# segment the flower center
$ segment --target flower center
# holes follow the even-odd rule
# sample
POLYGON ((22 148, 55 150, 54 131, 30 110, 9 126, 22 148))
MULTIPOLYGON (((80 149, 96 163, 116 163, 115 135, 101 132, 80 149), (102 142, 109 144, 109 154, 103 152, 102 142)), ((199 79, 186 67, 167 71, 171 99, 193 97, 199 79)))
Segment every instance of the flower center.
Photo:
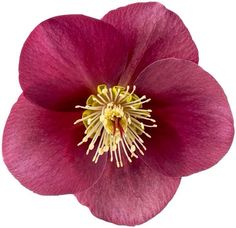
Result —
POLYGON ((153 119, 152 119, 150 114, 152 110, 148 109, 143 109, 142 107, 144 103, 148 103, 151 99, 147 99, 145 95, 141 97, 138 96, 134 93, 136 88, 134 85, 131 91, 130 87, 114 86, 110 89, 105 85, 99 85, 97 88, 97 95, 90 95, 86 102, 86 106, 76 106, 76 108, 81 108, 86 110, 82 113, 82 118, 77 120, 74 124, 83 123, 86 129, 84 137, 78 146, 90 140, 86 154, 90 154, 88 153, 96 147, 95 153, 93 158, 93 162, 97 163, 100 156, 101 156, 105 153, 109 153, 111 162, 115 159, 117 167, 123 167, 123 158, 127 158, 129 162, 132 162, 132 158, 138 158, 139 154, 144 155, 145 148, 141 135, 145 135, 150 138, 152 137, 144 130, 147 128, 157 127, 157 124, 149 124, 143 123, 147 121, 154 123, 157 122, 153 119))

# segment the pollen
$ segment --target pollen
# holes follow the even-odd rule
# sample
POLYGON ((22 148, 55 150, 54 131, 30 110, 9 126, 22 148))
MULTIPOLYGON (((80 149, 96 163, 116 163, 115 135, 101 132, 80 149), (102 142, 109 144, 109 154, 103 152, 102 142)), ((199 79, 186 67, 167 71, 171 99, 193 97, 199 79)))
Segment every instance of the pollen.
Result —
POLYGON ((84 109, 82 117, 74 122, 74 124, 78 124, 83 123, 85 127, 84 138, 77 144, 79 146, 84 143, 88 143, 86 154, 89 154, 92 150, 94 154, 92 161, 98 163, 99 157, 108 152, 111 162, 115 162, 117 167, 123 167, 124 165, 123 159, 127 159, 131 163, 133 158, 137 158, 141 155, 143 155, 146 150, 142 136, 144 135, 150 138, 152 137, 146 132, 147 128, 157 127, 155 120, 151 118, 152 109, 143 109, 143 104, 150 102, 151 98, 147 99, 145 95, 140 97, 135 94, 136 86, 130 87, 114 86, 109 88, 105 85, 99 85, 97 88, 97 94, 89 96, 84 107, 79 105, 74 108, 84 109))

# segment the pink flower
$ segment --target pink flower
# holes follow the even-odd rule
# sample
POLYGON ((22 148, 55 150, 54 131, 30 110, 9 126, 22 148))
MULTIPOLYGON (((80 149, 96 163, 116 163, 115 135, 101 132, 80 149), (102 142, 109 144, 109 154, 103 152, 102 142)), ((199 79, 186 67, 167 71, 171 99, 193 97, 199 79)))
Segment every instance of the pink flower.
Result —
POLYGON ((232 115, 224 91, 211 75, 198 66, 198 51, 187 29, 179 17, 159 3, 137 3, 109 12, 101 21, 81 15, 70 15, 54 17, 43 22, 34 29, 24 44, 20 58, 19 71, 20 82, 23 92, 12 109, 5 128, 3 140, 3 154, 5 162, 11 173, 27 188, 41 195, 75 194, 79 202, 89 207, 94 215, 107 221, 118 224, 133 225, 143 223, 157 214, 164 208, 174 195, 182 177, 204 170, 216 164, 227 152, 232 142, 234 132, 232 115))

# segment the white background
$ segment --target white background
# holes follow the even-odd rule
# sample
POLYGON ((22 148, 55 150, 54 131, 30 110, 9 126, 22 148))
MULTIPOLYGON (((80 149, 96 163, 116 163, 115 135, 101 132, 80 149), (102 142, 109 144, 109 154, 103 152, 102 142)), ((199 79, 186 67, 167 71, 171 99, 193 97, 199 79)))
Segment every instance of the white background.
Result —
MULTIPOLYGON (((0 103, 0 122, 1 134, 11 107, 21 92, 18 82, 18 61, 21 48, 23 43, 33 28, 42 21, 53 16, 65 14, 85 14, 93 17, 100 18, 107 12, 113 8, 135 2, 131 0, 106 0, 102 1, 80 0, 41 0, 37 1, 29 0, 0 0, 0 103)), ((140 227, 151 227, 166 228, 174 227, 189 228, 210 227, 219 228, 223 227, 230 228, 236 228, 236 147, 234 143, 229 152, 219 164, 209 170, 184 178, 174 198, 160 214, 140 227)), ((234 0, 212 0, 162 0, 161 2, 181 17, 190 31, 198 47, 200 55, 200 65, 214 76, 223 87, 228 97, 233 113, 236 114, 236 93, 235 89, 236 67, 236 4, 234 0)), ((116 226, 93 217, 87 208, 79 204, 73 195, 59 196, 41 196, 33 193, 21 186, 15 178, 9 172, 0 158, 0 228, 43 228, 54 227, 59 228, 100 227, 107 228, 116 226)))

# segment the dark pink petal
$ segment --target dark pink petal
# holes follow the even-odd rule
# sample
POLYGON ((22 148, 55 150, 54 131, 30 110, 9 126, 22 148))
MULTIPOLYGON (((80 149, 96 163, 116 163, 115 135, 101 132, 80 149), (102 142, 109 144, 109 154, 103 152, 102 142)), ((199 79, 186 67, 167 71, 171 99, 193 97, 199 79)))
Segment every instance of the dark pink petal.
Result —
POLYGON ((81 103, 95 90, 97 85, 105 83, 109 85, 117 84, 121 73, 124 69, 127 59, 127 51, 124 45, 123 37, 110 25, 98 20, 88 17, 80 15, 68 15, 51 18, 45 21, 40 24, 35 28, 26 41, 22 50, 19 67, 20 77, 20 81, 25 96, 34 102, 44 107, 57 110, 73 109, 76 104, 81 103))
POLYGON ((32 104, 22 95, 12 109, 5 128, 3 139, 3 155, 5 163, 12 174, 26 187, 35 192, 48 195, 73 193, 86 189, 95 183, 102 173, 106 162, 106 157, 101 158, 97 165, 91 162, 93 151, 90 156, 85 156, 86 146, 77 147, 77 143, 82 139, 83 132, 83 128, 74 126, 73 123, 81 113, 61 112, 53 112, 32 104))
POLYGON ((135 83, 140 94, 145 94, 152 99, 152 104, 153 114, 157 121, 158 127, 150 132, 152 139, 147 142, 147 152, 143 158, 150 166, 163 169, 168 175, 177 176, 187 175, 209 168, 215 164, 226 154, 230 147, 234 135, 233 120, 228 102, 223 90, 214 78, 196 64, 187 60, 169 59, 165 59, 154 63, 145 69, 138 78, 135 83))
POLYGON ((147 3, 137 3, 126 6, 110 12, 104 16, 103 20, 111 24, 124 35, 129 46, 129 52, 130 56, 129 63, 126 70, 121 79, 121 83, 125 84, 133 81, 142 70, 147 66, 157 60, 172 57, 190 60, 198 63, 198 51, 192 39, 190 34, 179 16, 167 9, 162 4, 155 2, 149 2, 147 3))
POLYGON ((135 225, 143 223, 158 214, 169 202, 175 193, 180 182, 180 178, 174 178, 165 176, 149 167, 139 158, 130 164, 125 164, 124 168, 117 168, 114 163, 108 162, 107 163, 105 171, 103 175, 95 185, 86 191, 76 194, 76 196, 81 203, 89 207, 92 213, 97 217, 116 224, 129 225, 135 225))

